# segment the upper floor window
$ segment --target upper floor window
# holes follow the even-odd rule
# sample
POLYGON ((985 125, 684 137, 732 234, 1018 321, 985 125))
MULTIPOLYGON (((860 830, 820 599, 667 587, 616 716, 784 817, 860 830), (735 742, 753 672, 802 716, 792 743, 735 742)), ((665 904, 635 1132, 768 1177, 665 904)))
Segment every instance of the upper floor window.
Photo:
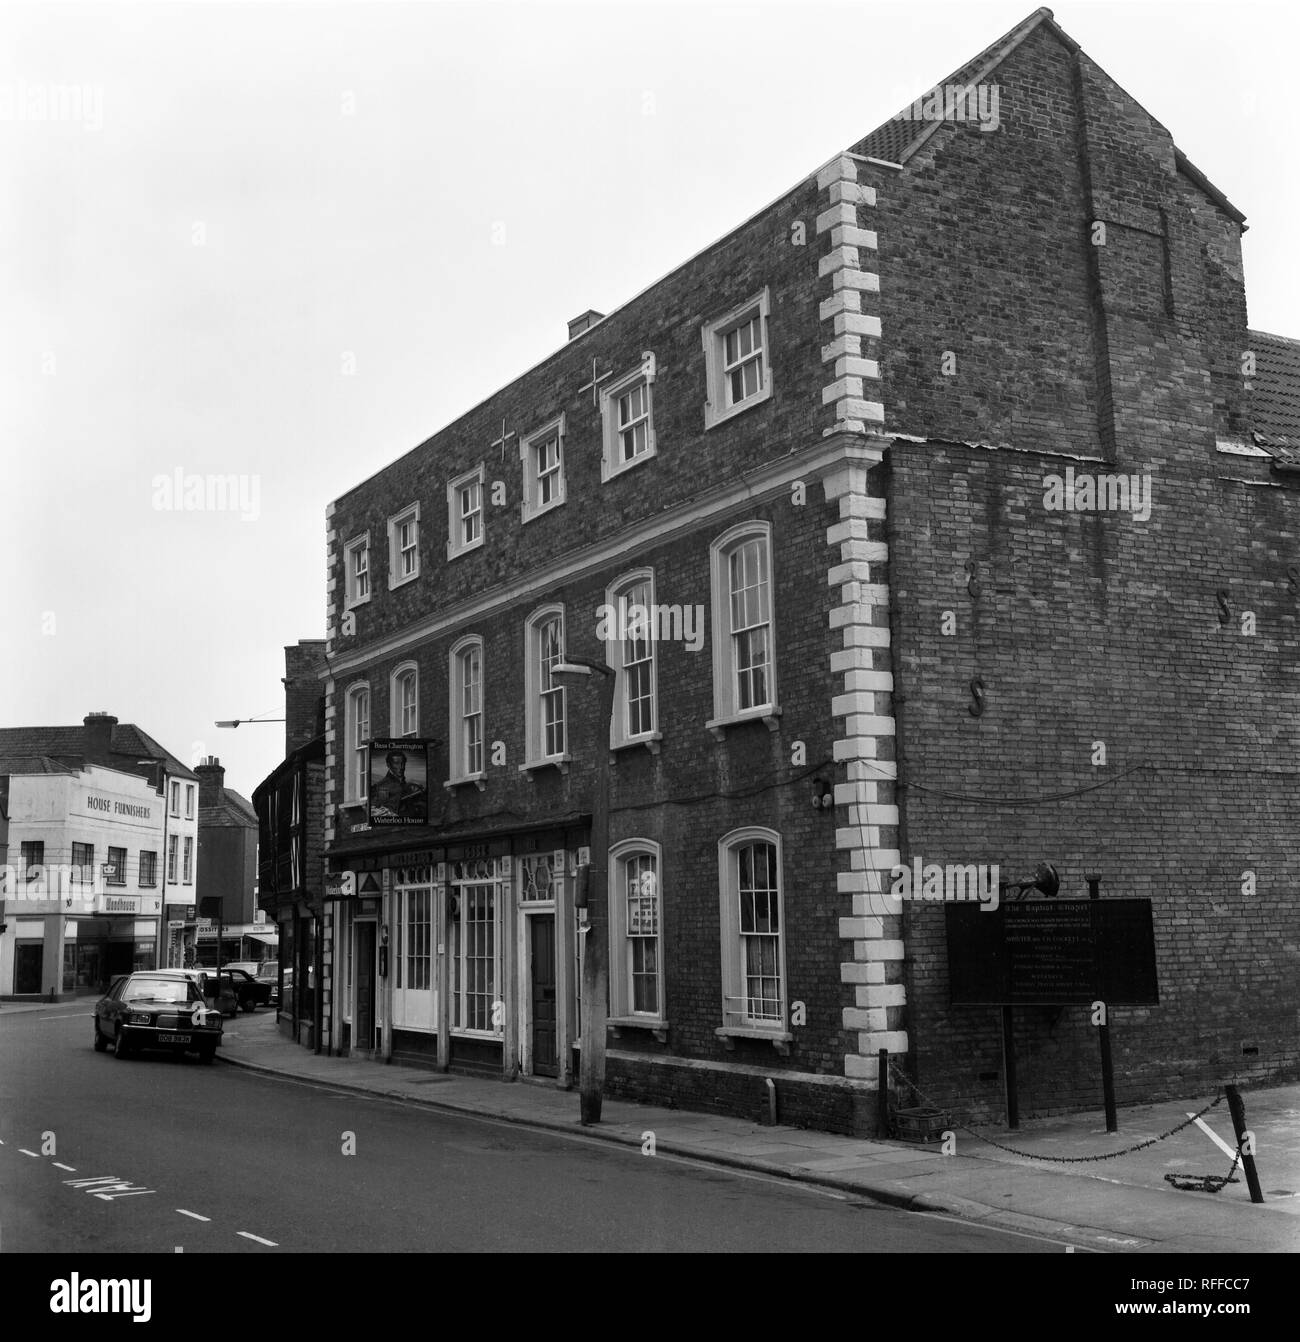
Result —
POLYGON ((724 1028, 784 1032, 786 1003, 780 839, 772 830, 749 828, 730 832, 719 844, 724 1028))
POLYGON ((450 654, 450 717, 449 728, 451 779, 456 780, 479 777, 484 771, 483 648, 481 638, 469 637, 454 644, 450 654))
POLYGON ((417 577, 419 573, 419 504, 415 503, 388 520, 389 556, 388 585, 390 590, 417 577))
POLYGON ((707 395, 705 406, 706 429, 771 397, 772 383, 768 346, 768 292, 765 288, 761 293, 714 322, 704 325, 703 336, 706 361, 707 395))
POLYGON ((537 432, 524 438, 520 449, 523 466, 523 501, 521 507, 522 522, 526 522, 543 512, 565 502, 564 454, 565 416, 561 414, 537 432))
POLYGON ((92 883, 94 879, 94 844, 72 842, 72 866, 74 870, 74 879, 87 884, 92 883))
POLYGON ((44 841, 23 841, 20 846, 21 862, 25 880, 29 882, 40 877, 43 873, 44 863, 44 841))
POLYGON ((172 834, 168 836, 166 882, 169 884, 176 884, 177 877, 178 835, 172 834))
POLYGON ((154 887, 157 882, 157 851, 141 850, 139 860, 139 884, 143 887, 154 887))
POLYGON ((654 456, 656 448, 652 408, 652 387, 655 379, 656 365, 653 353, 645 352, 638 368, 601 391, 601 405, 603 432, 602 480, 606 480, 638 463, 654 456))
POLYGON ((368 602, 370 598, 370 585, 368 533, 349 542, 345 548, 345 604, 349 607, 368 602))
POLYGON ((484 537, 484 467, 481 462, 477 467, 452 481, 448 484, 448 559, 483 545, 484 537))
POLYGON ((417 736, 419 730, 418 707, 418 669, 414 663, 407 663, 396 668, 391 677, 390 699, 391 731, 394 736, 417 736))
POLYGON ((174 817, 180 817, 180 783, 173 781, 170 786, 170 814, 174 817))
POLYGON ((193 837, 185 836, 183 840, 183 874, 182 879, 184 884, 191 884, 193 880, 193 837))
POLYGON ((194 818, 195 812, 195 786, 187 783, 185 791, 185 812, 186 818, 194 818))
POLYGON ((768 716, 776 714, 775 651, 771 574, 771 532, 769 523, 755 521, 732 528, 711 545, 714 684, 714 721, 720 723, 746 717, 768 716))
POLYGON ((552 668, 563 660, 564 644, 564 620, 562 607, 548 607, 534 614, 526 626, 526 708, 527 758, 524 767, 548 761, 566 759, 566 693, 564 687, 552 679, 552 668))
POLYGON ((371 736, 370 721, 370 695, 368 686, 360 685, 349 690, 346 698, 344 764, 344 799, 346 804, 363 804, 368 794, 368 744, 371 736))
POLYGON ((625 577, 607 591, 604 612, 610 621, 606 641, 606 660, 616 671, 615 703, 611 726, 611 746, 657 737, 656 690, 656 665, 657 629, 652 572, 643 569, 625 577))
POLYGON ((640 1017, 663 1021, 663 967, 661 949, 661 907, 659 877, 659 846, 649 840, 631 839, 610 849, 610 1004, 612 1017, 640 1017))
POLYGON ((114 885, 126 885, 127 849, 119 847, 108 847, 107 864, 109 869, 105 874, 107 884, 114 885))

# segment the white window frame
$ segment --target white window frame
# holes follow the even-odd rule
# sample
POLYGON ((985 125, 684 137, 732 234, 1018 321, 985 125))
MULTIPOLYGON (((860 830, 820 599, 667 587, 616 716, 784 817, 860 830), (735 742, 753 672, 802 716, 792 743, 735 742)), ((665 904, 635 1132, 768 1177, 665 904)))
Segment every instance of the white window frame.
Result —
MULTIPOLYGON (((495 860, 487 859, 493 874, 458 875, 456 869, 471 864, 449 863, 450 893, 457 900, 458 915, 448 919, 447 939, 452 960, 450 967, 450 1032, 456 1035, 484 1039, 501 1039, 504 1034, 504 1017, 496 1027, 484 1028, 467 1024, 470 992, 468 976, 469 940, 466 934, 469 893, 471 889, 489 891, 492 907, 492 982, 486 995, 489 1007, 488 1020, 492 1018, 491 1004, 505 999, 504 975, 505 965, 503 945, 504 927, 503 904, 509 896, 509 887, 500 880, 495 860)), ((489 920, 479 920, 481 925, 489 920)))
POLYGON ((192 836, 187 835, 183 837, 182 880, 183 885, 193 885, 194 873, 193 867, 194 849, 194 841, 192 836))
POLYGON ((345 698, 343 756, 344 772, 344 805, 364 805, 368 796, 368 752, 364 740, 358 739, 358 732, 364 725, 364 739, 369 740, 371 719, 370 689, 368 681, 360 681, 348 686, 345 698), (359 721, 358 702, 364 697, 365 703, 364 719, 359 721))
POLYGON ((483 639, 476 635, 467 635, 458 640, 449 651, 449 703, 449 778, 446 786, 470 782, 480 783, 485 778, 487 745, 485 734, 485 660, 483 639), (478 704, 480 769, 472 770, 466 768, 466 715, 464 711, 464 659, 467 653, 477 650, 478 656, 479 681, 478 704))
POLYGON ((392 950, 392 1013, 394 1026, 426 1032, 435 1032, 438 1013, 437 958, 435 940, 436 911, 441 888, 433 881, 433 867, 426 864, 397 869, 394 873, 392 908, 393 945, 392 950))
POLYGON ((562 412, 536 431, 521 440, 520 453, 523 475, 523 495, 521 503, 521 522, 525 523, 566 503, 565 455, 566 417, 562 412), (538 501, 539 478, 534 449, 552 438, 557 441, 558 476, 555 496, 544 504, 538 501))
POLYGON ((390 733, 392 737, 419 736, 419 668, 415 661, 409 660, 398 665, 390 675, 390 733), (403 719, 403 711, 405 706, 401 701, 401 687, 407 677, 411 677, 413 696, 412 694, 413 724, 404 728, 403 719))
POLYGON ((389 551, 388 574, 388 589, 392 590, 418 578, 420 571, 420 506, 416 501, 400 512, 390 517, 387 524, 389 551), (408 523, 414 528, 411 536, 412 544, 405 549, 401 547, 401 534, 403 526, 408 523), (408 572, 403 572, 408 552, 412 556, 413 568, 408 572))
POLYGON ((614 619, 613 632, 617 635, 625 631, 624 604, 629 589, 641 583, 647 586, 647 618, 651 626, 649 630, 650 702, 651 723, 649 728, 634 733, 629 730, 628 697, 629 682, 625 672, 626 641, 619 637, 606 641, 606 662, 616 673, 614 705, 610 728, 610 749, 617 749, 627 746, 645 744, 654 751, 662 736, 660 731, 657 697, 658 684, 657 631, 655 624, 655 587, 653 569, 643 568, 622 574, 605 592, 605 604, 614 619))
POLYGON ((168 836, 166 860, 165 885, 177 885, 178 869, 179 837, 174 833, 168 836))
POLYGON ((481 547, 484 543, 486 518, 485 465, 481 464, 450 481, 447 487, 448 519, 448 529, 447 556, 449 560, 481 547), (463 513, 461 497, 463 492, 471 485, 478 485, 478 506, 476 511, 469 514, 463 513), (466 517, 477 517, 477 534, 472 540, 465 541, 463 524, 466 517))
POLYGON ((766 288, 719 318, 704 325, 702 333, 706 364, 705 426, 707 430, 771 398, 773 386, 769 319, 770 291, 766 288), (758 321, 762 344, 759 360, 762 387, 737 402, 731 399, 725 348, 726 337, 756 317, 758 321))
POLYGON ((789 996, 786 968, 787 923, 784 903, 785 885, 782 837, 775 831, 764 827, 751 826, 732 830, 718 842, 723 1024, 714 1033, 721 1037, 733 1036, 770 1039, 784 1053, 792 1037, 788 1028, 789 996), (739 883, 739 851, 754 842, 770 844, 775 849, 777 919, 776 960, 779 1000, 779 1015, 771 1019, 751 1015, 747 983, 747 966, 744 953, 739 883))
POLYGON ((642 354, 642 362, 638 367, 601 390, 602 446, 601 479, 605 482, 655 457, 657 448, 654 426, 654 406, 653 389, 657 368, 654 354, 648 351, 642 354), (622 429, 618 421, 620 399, 644 384, 646 399, 646 448, 625 462, 622 451, 622 429))
POLYGON ((734 526, 715 539, 710 548, 714 717, 705 725, 720 739, 726 725, 761 719, 773 730, 777 729, 780 712, 777 673, 777 634, 775 616, 775 588, 771 523, 752 519, 734 526), (767 702, 742 708, 739 701, 738 670, 734 653, 731 600, 730 563, 732 554, 743 545, 754 540, 761 540, 766 564, 768 649, 767 682, 767 702))
POLYGON ((344 546, 344 571, 345 609, 351 609, 370 601, 373 590, 373 577, 369 547, 369 530, 352 538, 344 546), (358 570, 356 560, 359 551, 365 551, 366 562, 364 570, 358 570))
POLYGON ((193 819, 195 814, 195 795, 196 789, 194 784, 187 784, 185 790, 185 815, 187 819, 193 819))
POLYGON ((664 987, 664 912, 662 894, 662 857, 660 845, 653 840, 639 837, 624 840, 610 848, 607 870, 610 874, 609 907, 609 967, 610 1023, 666 1031, 669 1024, 665 1010, 664 987), (632 938, 628 933, 628 904, 627 865, 631 859, 651 857, 655 876, 656 920, 656 993, 658 1008, 651 1013, 634 1009, 632 990, 632 938))
POLYGON ((543 690, 539 637, 541 628, 552 619, 559 619, 560 657, 567 650, 565 612, 562 604, 551 604, 534 611, 525 623, 525 700, 526 760, 520 767, 521 773, 551 764, 566 767, 571 757, 568 751, 567 689, 563 686, 554 687, 559 690, 563 730, 563 749, 557 754, 546 754, 545 726, 541 697, 543 690))
POLYGON ((181 784, 177 781, 173 781, 170 786, 169 810, 172 817, 180 818, 180 810, 181 784))

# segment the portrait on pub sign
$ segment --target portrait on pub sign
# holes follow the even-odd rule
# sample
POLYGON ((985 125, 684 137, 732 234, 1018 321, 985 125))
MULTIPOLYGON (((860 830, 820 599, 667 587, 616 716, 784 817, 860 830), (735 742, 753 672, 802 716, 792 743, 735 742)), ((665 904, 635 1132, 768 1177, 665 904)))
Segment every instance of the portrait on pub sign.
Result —
POLYGON ((394 825, 422 825, 428 823, 427 744, 408 738, 372 741, 370 751, 368 814, 370 824, 377 826, 394 825))

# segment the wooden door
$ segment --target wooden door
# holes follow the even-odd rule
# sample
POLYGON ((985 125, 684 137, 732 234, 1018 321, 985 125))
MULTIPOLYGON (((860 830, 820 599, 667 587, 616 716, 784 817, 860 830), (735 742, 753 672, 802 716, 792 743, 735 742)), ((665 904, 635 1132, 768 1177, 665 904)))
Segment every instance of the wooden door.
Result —
POLYGON ((356 1000, 353 1024, 353 1049, 358 1052, 371 1052, 374 1047, 375 1023, 375 989, 374 968, 375 924, 371 922, 358 922, 354 930, 355 940, 354 955, 356 1000))
POLYGON ((551 914, 535 914, 527 919, 530 928, 531 1018, 533 1073, 546 1076, 558 1076, 557 1021, 557 991, 555 953, 555 917, 551 914))

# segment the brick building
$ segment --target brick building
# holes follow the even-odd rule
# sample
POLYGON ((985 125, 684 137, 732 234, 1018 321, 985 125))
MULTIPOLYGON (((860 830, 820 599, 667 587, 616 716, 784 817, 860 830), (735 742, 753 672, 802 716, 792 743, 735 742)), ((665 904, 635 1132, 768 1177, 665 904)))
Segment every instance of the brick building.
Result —
POLYGON ((324 1041, 320 1025, 321 998, 314 989, 320 980, 323 943, 318 933, 322 907, 325 751, 322 673, 326 670, 325 640, 304 640, 285 648, 285 760, 255 788, 253 802, 258 822, 258 902, 277 934, 281 984, 277 1016, 282 1033, 319 1052, 324 1041))
POLYGON ((222 937, 220 962, 263 958, 276 952, 278 939, 275 927, 259 921, 261 914, 256 902, 258 821, 251 802, 224 784, 225 771, 217 757, 206 757, 194 768, 200 782, 198 840, 202 873, 196 892, 200 902, 213 897, 221 899, 221 925, 211 919, 201 918, 194 932, 197 963, 217 967, 217 935, 222 937))
MULTIPOLYGON (((616 1093, 758 1115, 773 1077, 784 1119, 851 1131, 871 1123, 877 1050, 886 1049, 934 1097, 985 1112, 1002 1102, 998 1011, 950 1005, 943 909, 889 896, 894 867, 918 860, 1016 872, 1050 860, 1073 895, 1094 870, 1106 889, 1153 902, 1161 1003, 1112 1011, 1121 1101, 1185 1092, 1230 1079, 1296 1074, 1296 897, 1288 872, 1300 558, 1289 449, 1299 382, 1293 343, 1248 331, 1240 246, 1243 216, 1140 107, 1040 9, 941 85, 611 315, 583 314, 563 348, 329 506, 325 855, 355 886, 323 907, 321 1027, 332 1048, 398 1061, 572 1079, 577 1033, 574 875, 590 839, 594 787, 608 788, 610 907, 591 911, 610 958, 609 1088, 616 1093), (595 692, 559 687, 550 670, 567 655, 603 659, 618 672, 613 724, 597 721, 595 692), (428 743, 428 772, 393 773, 402 738, 428 743), (425 801, 375 809, 374 788, 425 801)), ((1040 1112, 1096 1103, 1096 1045, 1085 1011, 1026 1007, 1014 1019, 1023 1106, 1040 1112)))

